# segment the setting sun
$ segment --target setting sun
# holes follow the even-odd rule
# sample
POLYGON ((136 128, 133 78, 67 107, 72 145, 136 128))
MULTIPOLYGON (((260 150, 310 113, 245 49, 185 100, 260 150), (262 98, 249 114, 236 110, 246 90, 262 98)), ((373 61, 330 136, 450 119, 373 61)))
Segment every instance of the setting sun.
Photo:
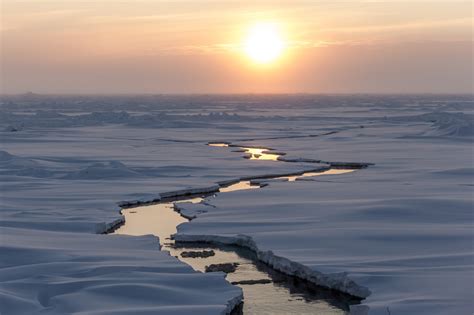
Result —
POLYGON ((249 57, 255 62, 262 64, 266 64, 274 61, 281 55, 284 47, 284 44, 278 29, 275 24, 267 23, 260 23, 253 26, 250 30, 246 39, 244 48, 247 55, 249 57))

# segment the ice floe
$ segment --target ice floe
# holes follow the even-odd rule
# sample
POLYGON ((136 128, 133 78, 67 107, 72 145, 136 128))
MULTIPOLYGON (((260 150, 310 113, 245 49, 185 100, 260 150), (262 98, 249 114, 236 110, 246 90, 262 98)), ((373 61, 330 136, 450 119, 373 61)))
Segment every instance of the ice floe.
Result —
POLYGON ((372 292, 361 306, 350 306, 353 314, 445 314, 472 314, 472 280, 467 275, 472 274, 472 155, 472 96, 401 95, 397 96, 292 95, 278 96, 129 96, 103 97, 45 96, 28 94, 23 96, 2 96, 0 114, 0 170, 2 217, 1 223, 2 249, 0 308, 1 314, 126 313, 226 314, 242 300, 242 292, 224 280, 223 274, 199 274, 175 259, 157 250, 157 238, 99 235, 124 221, 116 204, 126 207, 187 194, 214 194, 224 183, 298 174, 316 168, 347 165, 336 161, 352 161, 351 166, 373 165, 359 172, 312 181, 272 182, 262 190, 231 191, 212 200, 213 207, 183 205, 180 211, 196 218, 180 227, 176 238, 196 237, 254 244, 262 259, 282 269, 322 281, 328 285, 362 295, 372 292), (213 148, 205 144, 215 139, 244 147, 274 148, 287 154, 275 161, 257 161, 242 159, 242 154, 232 152, 233 148, 213 148))

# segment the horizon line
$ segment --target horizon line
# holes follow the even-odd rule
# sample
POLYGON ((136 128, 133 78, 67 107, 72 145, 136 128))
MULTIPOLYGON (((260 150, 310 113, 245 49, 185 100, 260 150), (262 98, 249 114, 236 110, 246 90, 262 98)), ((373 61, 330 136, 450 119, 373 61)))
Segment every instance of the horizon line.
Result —
POLYGON ((182 92, 177 93, 169 92, 160 93, 158 92, 140 92, 134 93, 130 92, 124 93, 77 93, 73 92, 55 93, 46 92, 48 93, 25 92, 23 93, 0 93, 0 97, 10 97, 39 96, 37 97, 46 96, 56 96, 60 97, 75 96, 101 96, 105 97, 122 96, 227 96, 231 95, 236 96, 279 96, 302 95, 338 96, 360 96, 369 95, 377 96, 418 95, 455 95, 474 96, 474 91, 469 92, 224 92, 220 93, 206 92, 188 92, 190 93, 182 92))

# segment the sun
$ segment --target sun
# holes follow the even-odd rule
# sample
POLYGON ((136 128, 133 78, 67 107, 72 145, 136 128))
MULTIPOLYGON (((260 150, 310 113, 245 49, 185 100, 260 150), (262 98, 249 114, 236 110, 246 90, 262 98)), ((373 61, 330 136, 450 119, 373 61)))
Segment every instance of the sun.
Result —
POLYGON ((244 49, 247 56, 255 62, 261 64, 267 64, 271 63, 280 57, 284 48, 284 44, 282 38, 276 25, 272 23, 258 23, 250 29, 244 45, 244 49))

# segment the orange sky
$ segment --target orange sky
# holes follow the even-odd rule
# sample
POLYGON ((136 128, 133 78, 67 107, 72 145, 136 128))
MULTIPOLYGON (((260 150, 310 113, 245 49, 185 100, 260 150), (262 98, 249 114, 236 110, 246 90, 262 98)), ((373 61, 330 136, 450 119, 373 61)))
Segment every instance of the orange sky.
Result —
POLYGON ((376 93, 455 93, 472 91, 472 65, 473 31, 472 2, 451 0, 439 1, 415 0, 411 1, 241 1, 75 0, 32 1, 3 0, 1 16, 2 93, 17 93, 31 91, 42 93, 288 93, 294 92, 349 93, 367 92, 376 93), (257 66, 243 52, 242 44, 250 26, 261 21, 268 21, 278 25, 285 43, 284 55, 270 66, 257 66))

